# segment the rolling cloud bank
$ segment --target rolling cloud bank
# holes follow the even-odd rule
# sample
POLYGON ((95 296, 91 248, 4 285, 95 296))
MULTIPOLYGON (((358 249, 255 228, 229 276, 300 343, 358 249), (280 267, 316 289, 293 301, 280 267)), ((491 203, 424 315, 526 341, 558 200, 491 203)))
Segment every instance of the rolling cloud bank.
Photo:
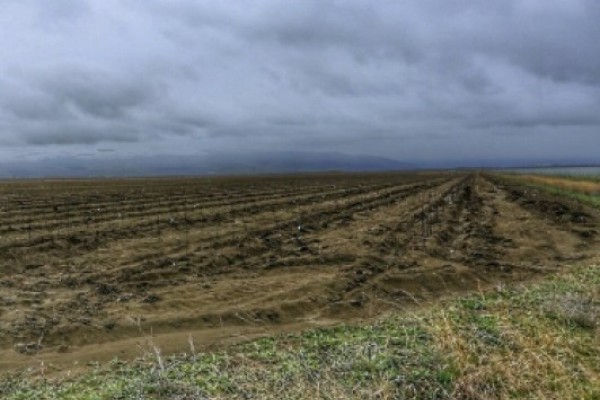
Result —
POLYGON ((5 0, 0 5, 0 165, 80 162, 95 166, 107 160, 193 158, 210 170, 209 160, 229 158, 232 165, 244 165, 239 158, 264 160, 268 153, 274 161, 293 151, 309 162, 318 154, 365 155, 360 162, 387 159, 394 165, 463 165, 505 163, 511 160, 538 162, 599 162, 600 141, 600 2, 594 0, 420 1, 315 0, 289 1, 94 0, 80 1, 5 0))

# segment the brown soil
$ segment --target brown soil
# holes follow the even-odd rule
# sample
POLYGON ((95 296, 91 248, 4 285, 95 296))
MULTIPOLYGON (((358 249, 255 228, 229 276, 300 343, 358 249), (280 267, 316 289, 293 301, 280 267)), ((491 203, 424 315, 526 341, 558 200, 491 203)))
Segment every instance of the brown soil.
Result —
POLYGON ((600 217, 597 211, 575 202, 478 174, 430 174, 343 174, 250 178, 6 182, 0 185, 0 370, 43 364, 61 367, 93 360, 136 357, 149 345, 159 346, 164 353, 189 350, 190 336, 197 347, 219 345, 265 334, 373 318, 389 310, 406 308, 444 296, 528 279, 595 256, 599 250, 598 231, 600 217))

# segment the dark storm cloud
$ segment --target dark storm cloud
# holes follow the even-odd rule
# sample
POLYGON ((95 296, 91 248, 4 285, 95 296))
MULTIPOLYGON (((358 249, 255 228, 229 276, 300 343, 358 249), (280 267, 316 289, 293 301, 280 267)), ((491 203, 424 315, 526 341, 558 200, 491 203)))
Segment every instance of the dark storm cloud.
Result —
POLYGON ((271 0, 214 2, 210 1, 135 0, 127 2, 112 0, 67 1, 11 0, 0 5, 0 143, 15 148, 46 148, 58 151, 66 145, 85 152, 100 143, 141 153, 164 151, 176 153, 218 150, 237 150, 241 143, 256 150, 282 149, 331 150, 377 154, 402 158, 437 157, 464 158, 467 151, 478 151, 482 157, 516 153, 515 145, 549 139, 553 144, 540 146, 540 156, 591 154, 600 144, 600 135, 593 134, 600 126, 600 52, 596 50, 600 37, 600 3, 594 0, 426 1, 306 0, 294 2, 271 0), (572 147, 574 136, 580 147, 572 147))
POLYGON ((50 145, 54 144, 61 145, 73 144, 90 145, 105 142, 137 142, 139 139, 139 133, 126 127, 120 129, 112 124, 110 127, 97 126, 93 126, 89 123, 72 123, 64 122, 55 127, 51 126, 47 127, 36 126, 30 127, 22 132, 23 139, 29 144, 36 145, 50 145))
POLYGON ((21 93, 4 93, 1 100, 4 107, 18 117, 37 119, 62 119, 79 114, 95 118, 118 119, 127 116, 129 110, 142 107, 150 101, 156 94, 156 88, 140 79, 130 80, 116 79, 97 71, 74 69, 62 67, 50 73, 43 71, 31 82, 21 82, 26 85, 21 93))
POLYGON ((156 95, 156 90, 152 85, 139 79, 131 80, 121 80, 112 78, 96 71, 77 71, 61 70, 44 78, 38 85, 54 103, 58 103, 67 108, 72 107, 74 112, 79 112, 93 117, 111 119, 125 118, 129 110, 142 107, 150 101, 156 95))

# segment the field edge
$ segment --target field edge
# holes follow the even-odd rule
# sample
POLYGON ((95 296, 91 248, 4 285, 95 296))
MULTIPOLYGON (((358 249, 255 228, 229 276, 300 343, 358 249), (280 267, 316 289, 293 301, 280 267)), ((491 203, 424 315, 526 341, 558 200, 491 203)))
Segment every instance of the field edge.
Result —
POLYGON ((414 311, 396 313, 370 325, 312 329, 302 333, 273 336, 241 344, 216 352, 195 352, 193 340, 188 353, 167 357, 161 356, 160 348, 149 346, 147 354, 133 362, 114 361, 73 377, 66 375, 46 377, 42 366, 17 373, 5 374, 0 381, 0 397, 7 399, 98 399, 141 398, 195 399, 216 398, 468 398, 598 398, 600 394, 600 350, 597 345, 600 334, 600 263, 566 268, 535 283, 498 286, 493 290, 441 301, 414 311))

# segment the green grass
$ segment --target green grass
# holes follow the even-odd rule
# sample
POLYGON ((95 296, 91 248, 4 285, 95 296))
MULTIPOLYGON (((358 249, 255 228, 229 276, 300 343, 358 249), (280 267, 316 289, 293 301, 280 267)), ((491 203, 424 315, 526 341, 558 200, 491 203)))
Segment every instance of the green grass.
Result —
MULTIPOLYGON (((550 184, 544 184, 527 180, 527 178, 516 174, 514 175, 501 175, 502 179, 506 179, 523 186, 544 191, 553 195, 565 197, 574 199, 583 203, 591 205, 595 207, 600 207, 600 195, 596 194, 591 194, 550 184)), ((584 179, 578 177, 564 176, 560 176, 561 179, 576 181, 580 181, 584 179)), ((586 181, 598 181, 600 178, 587 178, 586 181)))
POLYGON ((566 195, 565 194, 585 203, 591 204, 592 205, 596 207, 600 207, 600 196, 598 195, 592 195, 574 192, 561 193, 560 191, 557 191, 556 194, 562 195, 566 195))
POLYGON ((0 382, 0 397, 4 399, 354 399, 537 398, 563 398, 600 399, 600 265, 574 268, 536 284, 514 288, 501 287, 494 291, 441 302, 426 308, 389 317, 373 325, 312 330, 299 334, 278 336, 237 345, 219 352, 188 354, 166 357, 151 351, 133 363, 116 361, 73 378, 43 379, 36 370, 4 376, 0 382))
POLYGON ((550 185, 528 184, 527 186, 534 187, 545 191, 551 194, 560 196, 569 197, 596 207, 600 207, 600 195, 595 195, 583 193, 554 186, 550 185))

